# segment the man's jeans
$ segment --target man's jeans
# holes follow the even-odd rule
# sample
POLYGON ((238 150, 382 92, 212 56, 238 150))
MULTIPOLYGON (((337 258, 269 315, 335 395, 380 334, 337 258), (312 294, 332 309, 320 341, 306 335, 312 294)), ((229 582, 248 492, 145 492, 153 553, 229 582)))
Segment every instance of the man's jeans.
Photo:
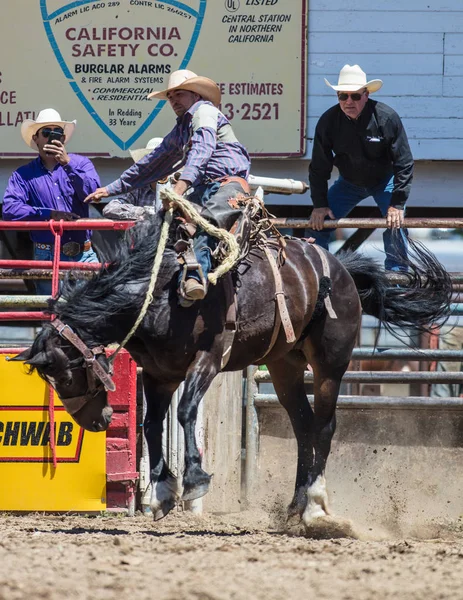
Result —
MULTIPOLYGON (((199 228, 193 239, 193 247, 194 253, 198 262, 201 267, 205 279, 207 282, 207 277, 211 269, 211 254, 217 244, 217 240, 199 228)), ((201 281, 201 279, 198 271, 194 270, 188 272, 187 277, 201 281)), ((179 280, 180 281, 183 274, 181 270, 179 280)))
MULTIPOLYGON (((381 211, 382 216, 386 216, 390 203, 393 186, 393 176, 374 187, 362 187, 350 183, 340 176, 328 191, 328 204, 337 219, 346 217, 354 207, 367 197, 372 196, 381 211)), ((386 255, 385 268, 392 271, 404 271, 408 268, 400 260, 400 256, 407 257, 407 230, 401 229, 396 230, 386 229, 383 235, 384 247, 386 255)), ((309 230, 307 235, 315 238, 316 242, 327 250, 330 239, 333 234, 333 230, 325 229, 321 231, 309 230)))
MULTIPOLYGON (((60 258, 60 262, 75 262, 98 263, 99 261, 97 256, 93 249, 91 249, 85 252, 82 252, 72 257, 67 256, 61 253, 60 258)), ((52 285, 51 280, 35 280, 36 294, 43 295, 51 296, 52 290, 52 285)), ((53 261, 54 253, 54 249, 48 250, 38 248, 34 245, 34 260, 45 261, 53 261)))

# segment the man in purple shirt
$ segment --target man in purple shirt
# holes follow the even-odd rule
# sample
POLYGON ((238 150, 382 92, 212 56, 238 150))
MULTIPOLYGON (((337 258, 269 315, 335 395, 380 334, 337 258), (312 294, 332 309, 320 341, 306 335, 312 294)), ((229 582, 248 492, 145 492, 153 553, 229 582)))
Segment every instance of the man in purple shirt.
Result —
MULTIPOLYGON (((123 173, 119 179, 89 195, 86 201, 98 201, 102 198, 128 192, 164 178, 179 168, 183 167, 180 177, 173 189, 178 194, 182 196, 188 191, 187 199, 202 206, 201 214, 215 225, 229 230, 242 212, 229 201, 239 195, 249 195, 247 180, 250 168, 250 159, 246 150, 236 137, 228 120, 219 109, 221 94, 218 85, 209 78, 198 76, 189 70, 181 70, 170 74, 167 90, 151 93, 149 97, 168 100, 177 117, 176 125, 159 146, 123 173)), ((182 306, 189 306, 194 301, 204 298, 207 288, 207 275, 211 267, 210 253, 215 247, 215 241, 199 229, 193 237, 193 246, 200 270, 188 270, 186 279, 180 282, 179 290, 182 306)))
MULTIPOLYGON (((80 218, 88 218, 89 214, 88 206, 84 202, 85 197, 100 185, 99 178, 91 161, 84 157, 67 153, 65 145, 70 139, 74 131, 76 122, 63 121, 56 110, 49 108, 41 111, 36 120, 25 120, 21 127, 21 135, 28 146, 39 152, 38 158, 20 167, 11 176, 3 198, 3 220, 19 221, 74 220, 80 218)), ((89 231, 65 231, 62 237, 61 261, 82 262, 98 262, 98 258, 92 248, 89 231)), ((34 260, 53 260, 54 234, 50 231, 30 231, 31 238, 34 243, 34 260)), ((47 280, 36 281, 37 293, 47 295, 51 294, 51 282, 47 280)))

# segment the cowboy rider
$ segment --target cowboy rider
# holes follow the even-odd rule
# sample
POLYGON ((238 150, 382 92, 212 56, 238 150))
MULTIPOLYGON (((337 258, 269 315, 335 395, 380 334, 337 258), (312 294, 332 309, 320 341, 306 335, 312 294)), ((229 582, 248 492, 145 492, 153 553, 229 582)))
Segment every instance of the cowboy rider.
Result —
MULTIPOLYGON (((237 139, 228 120, 219 109, 221 94, 219 86, 209 78, 200 76, 188 70, 178 70, 170 75, 167 88, 162 91, 153 92, 147 97, 168 100, 177 117, 176 125, 159 146, 123 173, 120 178, 106 186, 98 189, 86 198, 86 202, 98 202, 103 198, 128 192, 163 178, 183 166, 181 176, 172 189, 180 196, 188 194, 188 200, 201 206, 201 215, 218 227, 229 230, 242 212, 228 201, 239 195, 250 194, 247 183, 250 167, 250 160, 247 150, 237 139)), ((193 246, 200 269, 188 271, 186 280, 180 285, 180 303, 187 307, 193 302, 204 298, 207 288, 207 275, 211 267, 211 251, 215 246, 214 240, 201 229, 194 234, 193 246)))

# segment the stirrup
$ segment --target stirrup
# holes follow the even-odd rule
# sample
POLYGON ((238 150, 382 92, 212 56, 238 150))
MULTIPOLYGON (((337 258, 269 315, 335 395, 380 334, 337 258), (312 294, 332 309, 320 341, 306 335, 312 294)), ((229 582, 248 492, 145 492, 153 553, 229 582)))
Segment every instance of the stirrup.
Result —
POLYGON ((204 275, 201 265, 198 263, 186 262, 183 264, 182 275, 178 289, 179 301, 180 306, 185 307, 189 307, 197 300, 189 298, 187 294, 186 295, 185 285, 187 278, 188 272, 197 271, 200 279, 199 283, 203 286, 205 296, 207 292, 207 282, 204 275))

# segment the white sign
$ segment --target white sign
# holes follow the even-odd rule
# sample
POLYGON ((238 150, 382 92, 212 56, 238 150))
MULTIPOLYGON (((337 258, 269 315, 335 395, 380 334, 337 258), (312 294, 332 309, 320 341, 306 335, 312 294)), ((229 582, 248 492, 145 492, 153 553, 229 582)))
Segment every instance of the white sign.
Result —
POLYGON ((127 156, 128 148, 143 147, 149 138, 166 134, 175 125, 175 115, 165 101, 147 100, 150 91, 166 89, 170 72, 185 68, 218 81, 222 92, 221 110, 232 122, 236 135, 254 156, 296 156, 304 153, 305 143, 306 0, 84 0, 16 0, 3 6, 0 69, 0 155, 7 156, 27 154, 27 148, 21 138, 19 128, 25 118, 34 118, 42 108, 55 108, 65 120, 77 119, 78 125, 70 146, 70 150, 96 156, 127 156))

